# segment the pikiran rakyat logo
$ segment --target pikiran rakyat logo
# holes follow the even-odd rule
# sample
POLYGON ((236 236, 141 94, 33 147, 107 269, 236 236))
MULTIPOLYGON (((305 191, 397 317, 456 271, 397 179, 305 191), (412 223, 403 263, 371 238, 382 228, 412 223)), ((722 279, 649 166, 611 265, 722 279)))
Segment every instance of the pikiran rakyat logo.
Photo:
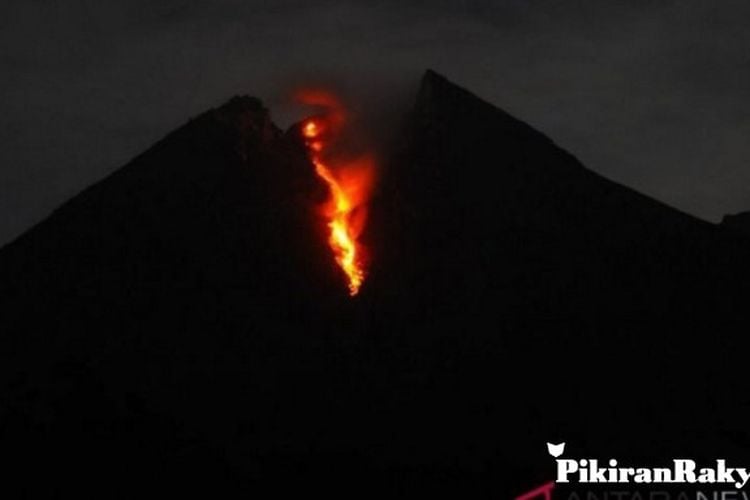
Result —
POLYGON ((747 468, 739 467, 728 467, 725 459, 718 459, 709 466, 699 466, 693 459, 672 459, 672 467, 647 467, 621 466, 615 458, 608 459, 606 466, 601 466, 599 460, 594 458, 574 459, 559 458, 564 452, 565 442, 558 445, 547 443, 548 451, 551 456, 556 458, 557 470, 556 483, 567 483, 572 482, 590 484, 650 484, 654 483, 669 484, 732 484, 737 488, 743 488, 750 479, 750 472, 747 468))
MULTIPOLYGON (((730 491, 724 491, 718 498, 727 498, 749 500, 750 496, 744 492, 736 491, 745 487, 750 479, 750 469, 743 467, 729 467, 725 459, 717 459, 709 464, 699 464, 693 459, 673 459, 669 467, 623 466, 614 457, 605 462, 594 458, 571 459, 562 457, 565 451, 565 442, 557 444, 547 443, 547 452, 556 460, 556 479, 515 498, 515 500, 552 500, 552 491, 557 484, 576 485, 617 485, 619 490, 628 490, 619 485, 632 485, 631 488, 652 490, 647 485, 683 485, 694 485, 700 490, 702 486, 721 488, 737 488, 730 491), (728 497, 723 493, 734 494, 728 497)), ((684 492, 677 498, 706 500, 718 497, 701 491, 694 491, 695 496, 688 495, 684 492)), ((659 491, 659 498, 668 499, 672 497, 665 491, 659 491)), ((583 498, 573 491, 570 498, 583 498)), ((627 498, 622 496, 627 491, 618 491, 618 498, 627 498)), ((638 496, 639 500, 646 497, 638 496)))

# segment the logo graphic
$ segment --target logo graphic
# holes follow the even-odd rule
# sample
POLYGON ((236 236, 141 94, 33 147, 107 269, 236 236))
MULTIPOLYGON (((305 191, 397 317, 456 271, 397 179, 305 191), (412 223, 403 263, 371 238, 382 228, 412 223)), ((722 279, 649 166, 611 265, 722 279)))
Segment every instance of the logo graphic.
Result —
POLYGON ((556 483, 562 483, 637 484, 697 484, 701 485, 712 484, 729 484, 738 489, 743 488, 750 479, 750 469, 741 467, 728 467, 726 459, 716 459, 713 464, 700 464, 706 466, 700 467, 693 459, 673 459, 670 467, 620 466, 617 459, 613 458, 603 461, 594 458, 572 459, 557 458, 564 452, 564 443, 557 445, 547 444, 549 454, 556 458, 557 472, 556 483))
POLYGON ((522 495, 515 498, 515 500, 527 500, 538 499, 542 498, 545 500, 552 500, 552 491, 555 485, 555 483, 551 481, 541 486, 534 489, 522 495))
POLYGON ((565 446, 565 442, 556 445, 551 443, 547 442, 547 448, 548 452, 552 457, 556 458, 560 456, 564 453, 565 446))
POLYGON ((519 496, 513 500, 552 500, 552 493, 556 485, 565 485, 563 492, 568 500, 597 499, 642 500, 646 498, 666 500, 722 500, 739 499, 750 500, 750 493, 740 490, 750 483, 750 468, 729 466, 726 459, 717 459, 709 463, 699 463, 691 459, 672 459, 668 466, 621 466, 615 458, 604 460, 592 458, 575 459, 561 458, 565 451, 565 442, 555 444, 547 442, 547 451, 556 461, 556 478, 519 496), (680 490, 674 490, 674 486, 663 486, 659 489, 651 489, 656 485, 675 485, 680 490), (608 490, 606 485, 617 485, 615 490, 608 490))

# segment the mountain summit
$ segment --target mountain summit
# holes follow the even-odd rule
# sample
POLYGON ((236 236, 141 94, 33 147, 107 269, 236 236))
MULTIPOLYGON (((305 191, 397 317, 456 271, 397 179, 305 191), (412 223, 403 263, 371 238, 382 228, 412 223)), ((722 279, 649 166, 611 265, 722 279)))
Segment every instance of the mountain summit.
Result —
POLYGON ((700 221, 593 173, 540 132, 428 70, 395 149, 387 153, 363 238, 372 255, 370 274, 356 298, 348 297, 345 277, 327 251, 327 230, 316 209, 327 194, 309 159, 298 125, 281 132, 258 100, 239 96, 187 123, 109 177, 87 189, 0 252, 0 347, 3 375, 0 390, 0 454, 15 466, 7 471, 12 484, 30 496, 65 494, 131 496, 144 492, 275 496, 319 492, 331 497, 382 498, 447 497, 508 498, 545 479, 551 463, 544 443, 565 441, 582 456, 663 459, 673 454, 711 457, 748 456, 743 368, 749 275, 746 238, 722 227, 700 221))

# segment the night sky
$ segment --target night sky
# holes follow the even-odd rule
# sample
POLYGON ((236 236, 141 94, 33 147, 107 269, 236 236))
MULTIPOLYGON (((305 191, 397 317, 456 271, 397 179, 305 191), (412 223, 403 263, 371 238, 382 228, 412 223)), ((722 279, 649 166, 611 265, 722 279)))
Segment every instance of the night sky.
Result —
POLYGON ((714 1, 453 1, 319 2, 301 1, 76 1, 4 0, 0 5, 0 243, 7 242, 86 186, 108 174, 186 120, 238 93, 262 97, 281 127, 297 118, 285 102, 290 88, 301 82, 323 82, 361 99, 365 106, 413 91, 423 70, 430 67, 539 129, 594 170, 699 217, 717 222, 723 214, 750 209, 750 2, 744 0, 714 1))

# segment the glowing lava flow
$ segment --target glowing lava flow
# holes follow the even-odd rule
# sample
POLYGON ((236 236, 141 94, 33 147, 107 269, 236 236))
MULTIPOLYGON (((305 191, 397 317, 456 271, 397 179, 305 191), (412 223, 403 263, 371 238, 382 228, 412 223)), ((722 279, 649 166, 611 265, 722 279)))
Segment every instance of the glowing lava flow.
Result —
POLYGON ((362 217, 356 218, 356 209, 360 208, 363 201, 362 186, 368 183, 365 177, 369 177, 367 170, 353 169, 349 172, 360 172, 356 175, 344 176, 337 170, 338 176, 325 162, 323 154, 330 138, 330 125, 322 118, 308 119, 302 126, 302 132, 317 174, 327 184, 331 198, 329 204, 324 208, 330 231, 329 244, 334 254, 335 260, 347 276, 350 295, 355 296, 359 291, 365 277, 361 248, 357 241, 362 224, 362 217))

